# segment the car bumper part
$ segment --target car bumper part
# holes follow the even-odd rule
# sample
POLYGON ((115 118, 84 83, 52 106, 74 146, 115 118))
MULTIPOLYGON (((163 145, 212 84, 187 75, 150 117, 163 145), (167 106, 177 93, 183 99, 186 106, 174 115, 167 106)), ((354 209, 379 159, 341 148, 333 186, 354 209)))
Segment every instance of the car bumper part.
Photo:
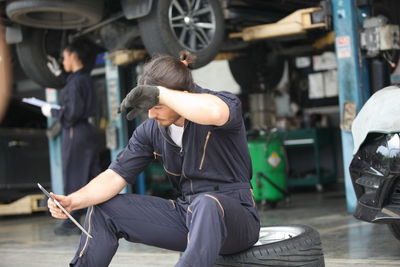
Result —
POLYGON ((388 223, 400 221, 400 185, 395 176, 381 177, 364 175, 353 180, 353 184, 355 189, 358 201, 356 209, 354 213, 354 217, 364 221, 376 223, 388 223))

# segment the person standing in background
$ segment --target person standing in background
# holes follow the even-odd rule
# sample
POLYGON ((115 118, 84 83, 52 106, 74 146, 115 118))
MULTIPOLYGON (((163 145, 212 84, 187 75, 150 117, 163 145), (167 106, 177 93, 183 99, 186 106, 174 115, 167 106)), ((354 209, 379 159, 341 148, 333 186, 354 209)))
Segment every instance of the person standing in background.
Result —
MULTIPOLYGON (((61 110, 52 109, 50 105, 46 105, 42 107, 42 113, 47 117, 54 117, 58 119, 62 127, 62 166, 64 189, 64 193, 68 195, 84 186, 94 177, 100 173, 100 167, 94 127, 88 122, 89 118, 94 116, 97 110, 97 104, 95 91, 90 73, 95 58, 92 52, 93 50, 88 42, 84 40, 76 40, 64 48, 63 53, 63 66, 66 73, 62 73, 61 69, 54 58, 50 57, 48 65, 50 70, 63 82, 64 86, 62 90, 61 103, 61 110)), ((63 235, 80 234, 80 230, 69 220, 65 220, 61 225, 55 228, 54 232, 58 235, 63 235)), ((79 221, 81 216, 85 214, 85 209, 73 211, 72 216, 79 221)))

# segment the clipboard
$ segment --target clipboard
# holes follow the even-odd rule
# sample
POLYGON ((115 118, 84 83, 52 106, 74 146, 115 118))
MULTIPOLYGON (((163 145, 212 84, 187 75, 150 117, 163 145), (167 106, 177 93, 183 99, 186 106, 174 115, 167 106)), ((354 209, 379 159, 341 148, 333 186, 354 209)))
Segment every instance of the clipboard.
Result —
POLYGON ((50 104, 52 108, 57 109, 61 109, 61 106, 56 104, 51 104, 47 102, 34 97, 29 97, 31 98, 22 98, 22 102, 26 103, 39 107, 41 107, 47 104, 50 104))
POLYGON ((66 214, 71 221, 85 234, 90 238, 94 238, 81 226, 81 224, 75 220, 69 212, 65 210, 65 209, 56 199, 51 196, 49 192, 40 185, 40 183, 37 183, 38 186, 41 191, 49 198, 62 210, 64 214, 66 214))

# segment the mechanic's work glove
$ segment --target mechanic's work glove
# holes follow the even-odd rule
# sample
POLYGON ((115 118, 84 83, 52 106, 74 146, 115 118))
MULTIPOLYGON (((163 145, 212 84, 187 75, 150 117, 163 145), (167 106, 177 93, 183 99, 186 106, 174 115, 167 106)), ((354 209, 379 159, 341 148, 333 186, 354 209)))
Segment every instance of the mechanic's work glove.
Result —
POLYGON ((46 104, 42 106, 41 109, 43 115, 47 117, 52 117, 51 112, 52 107, 51 106, 50 104, 46 104))
POLYGON ((47 60, 48 58, 47 65, 49 69, 55 76, 59 76, 62 72, 61 68, 59 64, 55 58, 51 56, 47 55, 47 60))
POLYGON ((132 89, 127 95, 124 99, 121 104, 118 112, 126 112, 129 108, 133 109, 126 115, 126 119, 130 120, 134 119, 140 112, 146 111, 157 105, 159 102, 159 90, 156 86, 146 85, 139 85, 132 89))

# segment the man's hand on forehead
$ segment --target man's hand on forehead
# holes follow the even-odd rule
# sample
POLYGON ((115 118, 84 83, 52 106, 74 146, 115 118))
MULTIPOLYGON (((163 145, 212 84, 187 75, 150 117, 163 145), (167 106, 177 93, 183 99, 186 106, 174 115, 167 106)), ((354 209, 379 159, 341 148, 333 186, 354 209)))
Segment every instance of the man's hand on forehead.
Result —
POLYGON ((127 95, 123 100, 119 108, 119 112, 126 112, 130 110, 125 117, 129 120, 133 119, 140 113, 146 111, 159 104, 159 94, 160 92, 158 86, 146 85, 138 85, 130 91, 127 95))

